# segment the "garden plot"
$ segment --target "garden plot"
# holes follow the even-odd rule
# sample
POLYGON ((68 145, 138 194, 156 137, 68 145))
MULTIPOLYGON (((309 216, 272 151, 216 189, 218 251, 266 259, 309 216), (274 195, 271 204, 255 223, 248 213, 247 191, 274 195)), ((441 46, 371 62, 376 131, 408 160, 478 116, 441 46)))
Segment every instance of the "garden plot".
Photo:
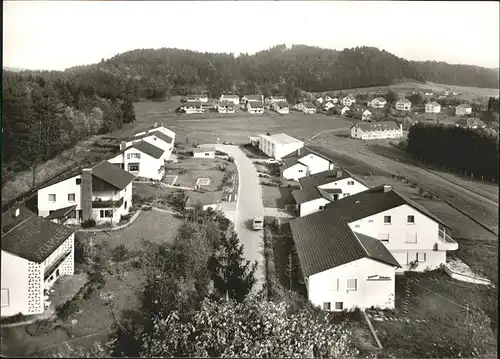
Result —
POLYGON ((196 185, 204 186, 208 186, 209 185, 211 181, 210 178, 205 178, 201 177, 197 179, 196 185))

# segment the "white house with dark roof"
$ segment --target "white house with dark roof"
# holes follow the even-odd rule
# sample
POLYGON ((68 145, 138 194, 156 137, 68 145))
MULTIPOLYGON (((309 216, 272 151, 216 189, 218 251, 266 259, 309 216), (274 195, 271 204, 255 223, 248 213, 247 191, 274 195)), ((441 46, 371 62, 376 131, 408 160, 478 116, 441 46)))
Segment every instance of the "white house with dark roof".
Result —
POLYGON ((271 108, 275 111, 280 114, 289 114, 289 105, 287 101, 281 101, 275 101, 271 103, 271 108))
POLYGON ((165 133, 158 131, 145 133, 141 135, 135 135, 134 137, 126 139, 120 143, 120 150, 130 147, 142 141, 146 142, 154 146, 163 150, 162 159, 165 160, 169 160, 171 156, 172 152, 174 148, 175 132, 173 136, 166 135, 165 133))
POLYGON ((181 105, 181 110, 182 110, 187 114, 203 113, 204 111, 201 101, 192 101, 194 102, 189 101, 181 105))
POLYGON ((16 206, 2 215, 1 266, 1 316, 6 317, 18 314, 26 315, 41 314, 51 302, 47 292, 61 276, 74 275, 74 230, 39 217, 24 206, 16 206))
POLYGON ((262 95, 247 95, 243 96, 240 103, 246 104, 250 102, 258 102, 263 104, 264 102, 264 96, 262 95))
POLYGON ((441 112, 441 105, 435 101, 430 101, 425 104, 425 113, 436 113, 436 114, 441 112))
POLYGON ((132 183, 135 176, 106 161, 102 161, 94 167, 85 169, 77 169, 61 176, 55 178, 44 185, 37 191, 38 215, 48 219, 70 224, 76 224, 92 218, 98 223, 110 222, 118 223, 123 215, 128 214, 132 205, 132 183))
POLYGON ((299 178, 299 181, 301 189, 293 191, 292 196, 295 202, 297 216, 301 217, 309 215, 325 209, 326 205, 332 202, 358 193, 367 190, 369 187, 360 179, 344 169, 337 168, 324 171, 305 177, 299 178))
POLYGON ((227 101, 233 103, 233 105, 237 105, 240 103, 240 99, 238 95, 230 94, 222 94, 220 97, 219 102, 222 102, 227 101))
POLYGON ((354 103, 356 103, 356 101, 355 97, 351 94, 348 95, 342 98, 342 104, 349 107, 354 103))
POLYGON ((351 138, 367 140, 376 139, 392 139, 399 138, 403 137, 403 131, 402 126, 392 121, 383 121, 379 122, 360 122, 350 127, 350 136, 351 138))
POLYGON ((374 108, 383 108, 386 106, 387 102, 384 97, 377 97, 368 102, 368 105, 374 108))
POLYGON ((255 114, 263 114, 264 112, 264 105, 262 102, 258 101, 247 101, 245 107, 248 113, 255 114))
POLYGON ((162 137, 162 139, 169 143, 173 144, 175 140, 176 133, 173 131, 163 126, 163 124, 158 125, 158 123, 155 123, 152 127, 144 131, 139 132, 135 134, 134 133, 134 137, 142 138, 146 138, 145 134, 154 134, 158 136, 157 132, 163 133, 163 134, 167 136, 168 137, 162 137))
POLYGON ((194 159, 195 158, 215 159, 215 148, 193 148, 192 151, 194 159))
POLYGON ((371 306, 370 302, 374 301, 383 308, 383 298, 388 299, 389 287, 394 285, 394 277, 389 275, 390 271, 384 267, 376 268, 366 261, 357 263, 354 272, 347 270, 328 272, 333 268, 367 257, 393 266, 396 272, 435 270, 446 263, 446 252, 458 249, 458 244, 450 235, 450 228, 437 217, 420 205, 393 190, 390 186, 383 185, 359 193, 339 201, 332 202, 326 206, 325 210, 291 221, 292 234, 308 288, 309 299, 318 306, 325 302, 344 302, 343 308, 366 308, 371 306), (322 289, 328 280, 335 283, 341 273, 348 273, 340 278, 340 285, 345 285, 337 291, 327 286, 322 289), (371 286, 371 281, 381 279, 379 285, 371 286), (323 273, 320 280, 314 280, 317 273, 323 273), (356 286, 352 283, 355 278, 356 286))
POLYGON ((395 105, 395 109, 401 111, 410 111, 412 105, 410 101, 408 99, 404 98, 399 100, 398 100, 395 105))
POLYGON ((316 112, 316 108, 312 103, 308 102, 302 102, 297 105, 297 109, 302 112, 306 114, 315 114, 316 112))
POLYGON ((341 111, 341 115, 345 116, 346 115, 350 112, 350 108, 348 106, 344 106, 341 111))
POLYGON ((296 151, 300 148, 304 147, 304 142, 283 133, 279 134, 267 135, 260 134, 259 149, 267 155, 277 160, 281 160, 285 156, 296 151))
POLYGON ((324 106, 323 104, 323 109, 327 111, 330 109, 335 107, 336 106, 332 103, 334 102, 325 102, 324 106))
POLYGON ((197 94, 193 95, 187 95, 185 98, 186 102, 195 102, 208 103, 208 96, 204 94, 197 94))
POLYGON ((218 113, 235 113, 235 107, 234 102, 225 100, 226 101, 220 101, 217 105, 217 109, 218 113))
POLYGON ((461 104, 456 107, 455 112, 456 116, 464 116, 472 113, 472 107, 468 104, 461 104))
POLYGON ((364 112, 363 110, 362 117, 362 121, 369 121, 371 120, 372 114, 367 108, 364 112))
POLYGON ((109 162, 128 172, 129 172, 135 176, 155 180, 160 180, 164 177, 165 171, 165 162, 164 150, 148 142, 142 140, 128 147, 125 147, 126 143, 122 143, 120 152, 112 158, 108 159, 109 162))
POLYGON ((298 181, 300 178, 328 170, 333 169, 335 165, 333 161, 329 157, 307 147, 297 149, 299 150, 284 157, 284 163, 281 169, 281 174, 284 179, 298 181))

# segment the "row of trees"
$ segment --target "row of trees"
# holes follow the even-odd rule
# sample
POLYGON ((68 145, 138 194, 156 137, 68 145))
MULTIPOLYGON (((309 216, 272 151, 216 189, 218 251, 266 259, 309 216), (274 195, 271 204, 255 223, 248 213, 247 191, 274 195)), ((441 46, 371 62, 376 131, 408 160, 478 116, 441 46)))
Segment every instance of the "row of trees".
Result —
POLYGON ((132 102, 127 96, 110 96, 104 91, 99 91, 97 87, 87 86, 79 82, 79 78, 66 76, 62 73, 44 73, 40 75, 12 73, 3 71, 3 89, 2 128, 3 134, 2 157, 4 182, 9 173, 23 170, 54 157, 62 151, 72 147, 75 143, 92 135, 109 132, 122 127, 124 123, 130 123, 136 120, 132 102))
POLYGON ((452 127, 428 125, 419 123, 411 127, 408 136, 408 144, 407 149, 410 153, 418 158, 430 163, 444 166, 453 170, 472 175, 477 178, 481 177, 487 180, 492 180, 498 183, 499 158, 498 145, 499 147, 498 137, 485 133, 487 132, 457 127, 452 127))

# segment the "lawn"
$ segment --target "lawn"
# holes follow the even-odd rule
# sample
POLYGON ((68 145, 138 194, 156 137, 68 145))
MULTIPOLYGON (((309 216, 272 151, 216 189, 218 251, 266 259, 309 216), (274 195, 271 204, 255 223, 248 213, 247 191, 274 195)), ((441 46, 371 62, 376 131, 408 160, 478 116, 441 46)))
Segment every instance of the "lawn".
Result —
POLYGON ((286 209, 286 205, 293 205, 294 201, 291 193, 295 188, 282 187, 278 187, 262 185, 262 193, 263 203, 264 207, 286 209))

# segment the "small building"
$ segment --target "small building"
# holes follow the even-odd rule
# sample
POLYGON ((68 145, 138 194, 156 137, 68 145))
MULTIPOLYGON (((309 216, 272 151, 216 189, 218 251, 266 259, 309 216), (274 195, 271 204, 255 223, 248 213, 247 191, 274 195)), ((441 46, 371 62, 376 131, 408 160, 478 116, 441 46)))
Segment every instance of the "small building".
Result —
POLYGON ((74 234, 75 230, 40 217, 24 206, 16 206, 2 215, 1 266, 1 317, 7 317, 19 314, 26 315, 42 314, 51 303, 47 292, 61 276, 74 275, 74 234))
POLYGON ((216 150, 213 148, 195 148, 191 151, 193 152, 193 157, 196 158, 214 159, 216 150))
POLYGON ((188 114, 203 113, 204 111, 202 104, 203 103, 198 101, 196 102, 192 102, 188 101, 181 106, 181 110, 188 114))
POLYGON ((300 148, 304 147, 304 142, 301 141, 286 134, 282 133, 280 134, 270 135, 266 135, 260 134, 259 149, 267 155, 277 160, 281 160, 285 156, 296 151, 300 148))
POLYGON ((217 108, 218 113, 235 113, 235 107, 234 102, 230 101, 222 101, 218 103, 217 108))
POLYGON ((461 104, 456 107, 455 112, 456 116, 464 116, 472 113, 472 108, 470 105, 466 104, 461 104))
POLYGON ((348 106, 344 106, 341 111, 341 115, 345 116, 346 115, 350 112, 350 108, 348 106))
POLYGON ((334 102, 325 102, 324 106, 323 104, 323 109, 327 111, 336 106, 332 103, 334 102))
POLYGON ((436 114, 441 112, 441 105, 435 101, 432 101, 425 104, 425 112, 428 113, 436 113, 436 114))
POLYGON ((315 100, 320 104, 322 104, 324 101, 323 97, 320 97, 315 100))
POLYGON ((395 106, 396 110, 401 111, 410 111, 412 105, 410 101, 408 99, 404 98, 397 101, 395 106))
POLYGON ((362 121, 371 121, 371 118, 372 114, 367 108, 362 114, 362 121))
POLYGON ((271 104, 273 110, 280 114, 289 114, 289 104, 285 101, 276 101, 271 104))
POLYGON ((312 103, 308 102, 301 102, 297 107, 298 110, 301 111, 306 114, 315 114, 316 112, 316 108, 312 103))
POLYGON ((338 104, 339 103, 339 99, 335 97, 333 99, 332 97, 332 101, 334 104, 338 104))
POLYGON ((126 138, 120 145, 120 150, 122 150, 138 143, 144 141, 165 151, 162 156, 162 160, 169 160, 172 153, 174 147, 175 135, 173 131, 168 130, 169 134, 165 134, 165 132, 157 130, 153 132, 148 131, 137 134, 130 138, 126 138), (125 142, 125 145, 122 143, 125 142))
POLYGON ((383 97, 377 97, 372 100, 368 102, 368 106, 370 106, 374 108, 383 108, 386 106, 387 102, 383 97))
POLYGON ((481 120, 477 118, 461 118, 455 122, 455 126, 458 127, 474 129, 482 129, 486 128, 486 124, 481 120))
POLYGON ((350 129, 350 137, 360 139, 366 140, 375 139, 390 139, 399 138, 403 137, 403 131, 402 126, 392 121, 384 121, 380 122, 360 122, 354 125, 350 129))
POLYGON ((203 94, 197 94, 195 95, 187 95, 186 97, 186 101, 189 102, 197 102, 208 103, 208 96, 203 94))
POLYGON ((292 153, 283 157, 284 163, 281 168, 281 174, 284 179, 297 181, 302 177, 311 175, 334 168, 334 161, 328 156, 317 151, 306 147, 297 149, 296 153, 292 153))
POLYGON ((245 105, 249 102, 255 102, 264 103, 264 96, 262 95, 247 95, 243 96, 240 102, 241 103, 245 105))
POLYGON ((223 94, 220 96, 219 103, 227 101, 233 103, 233 105, 237 105, 240 103, 240 99, 238 95, 227 94, 223 94))
POLYGON ((245 104, 247 112, 253 114, 263 114, 264 112, 264 105, 262 102, 256 101, 247 101, 246 106, 245 104))
POLYGON ((196 196, 188 196, 186 203, 186 208, 189 209, 195 208, 197 205, 201 204, 203 210, 205 211, 209 209, 216 210, 222 210, 222 195, 220 191, 215 191, 217 192, 212 192, 196 193, 196 196))
POLYGON ((345 106, 350 106, 354 103, 356 103, 356 101, 355 97, 351 94, 350 94, 346 96, 342 99, 342 104, 345 106))

